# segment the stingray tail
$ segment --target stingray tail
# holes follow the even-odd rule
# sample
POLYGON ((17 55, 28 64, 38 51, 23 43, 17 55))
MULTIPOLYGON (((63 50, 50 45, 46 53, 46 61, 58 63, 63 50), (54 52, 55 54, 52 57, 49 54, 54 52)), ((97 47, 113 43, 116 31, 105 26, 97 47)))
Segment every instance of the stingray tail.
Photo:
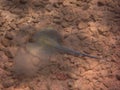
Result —
POLYGON ((86 56, 87 57, 99 59, 99 57, 93 56, 79 52, 80 51, 76 51, 72 49, 66 48, 68 47, 60 46, 55 47, 57 48, 58 52, 63 53, 64 53, 76 56, 86 56))

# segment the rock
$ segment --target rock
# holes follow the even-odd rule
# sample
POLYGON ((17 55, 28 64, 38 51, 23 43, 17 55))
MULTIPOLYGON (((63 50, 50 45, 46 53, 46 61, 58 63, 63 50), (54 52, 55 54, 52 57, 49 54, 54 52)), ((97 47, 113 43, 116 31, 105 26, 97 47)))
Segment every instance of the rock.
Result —
POLYGON ((7 32, 5 36, 5 38, 8 38, 6 39, 12 40, 14 36, 12 32, 7 32))
POLYGON ((78 25, 78 29, 83 29, 88 27, 88 24, 84 22, 80 22, 78 25))
POLYGON ((59 80, 63 80, 63 81, 67 79, 68 79, 68 78, 67 74, 61 73, 56 73, 56 78, 59 80))
MULTIPOLYGON (((1 16, 4 17, 5 21, 6 23, 6 21, 10 24, 12 24, 10 23, 18 17, 14 14, 13 14, 9 11, 5 11, 1 13, 1 16)), ((8 25, 7 24, 7 26, 8 26, 8 25)))
POLYGON ((69 73, 68 76, 72 79, 78 80, 77 79, 80 77, 78 76, 74 73, 69 73))
POLYGON ((117 74, 116 77, 116 79, 120 81, 120 75, 117 74))
POLYGON ((8 47, 6 46, 10 46, 10 41, 7 39, 3 39, 2 41, 1 39, 1 44, 2 42, 3 46, 8 47))
POLYGON ((19 1, 21 4, 25 4, 28 3, 26 2, 30 0, 21 0, 19 1))
POLYGON ((57 17, 54 17, 53 22, 57 24, 61 24, 62 20, 63 19, 59 16, 55 16, 57 17))
POLYGON ((66 90, 65 85, 66 85, 63 81, 61 85, 61 82, 57 81, 55 81, 51 82, 53 83, 49 82, 51 83, 47 85, 47 89, 39 89, 42 90, 66 90))
POLYGON ((49 13, 50 12, 53 10, 53 5, 52 7, 49 3, 47 6, 46 4, 46 9, 49 13))
POLYGON ((68 83, 69 90, 77 90, 78 89, 76 83, 75 82, 70 80, 68 83))
POLYGON ((99 62, 95 60, 96 61, 90 60, 88 60, 88 62, 90 66, 91 70, 92 69, 96 68, 99 64, 99 62))
POLYGON ((97 3, 97 4, 99 7, 104 6, 104 3, 100 1, 98 2, 97 3))
POLYGON ((8 58, 13 58, 15 56, 17 48, 15 47, 7 47, 9 48, 4 48, 4 52, 8 58))
POLYGON ((59 8, 61 6, 62 2, 57 2, 59 3, 55 3, 52 5, 56 8, 59 8))
POLYGON ((6 79, 8 80, 4 80, 2 83, 2 85, 5 87, 3 88, 7 88, 10 87, 14 85, 14 81, 11 79, 6 79))

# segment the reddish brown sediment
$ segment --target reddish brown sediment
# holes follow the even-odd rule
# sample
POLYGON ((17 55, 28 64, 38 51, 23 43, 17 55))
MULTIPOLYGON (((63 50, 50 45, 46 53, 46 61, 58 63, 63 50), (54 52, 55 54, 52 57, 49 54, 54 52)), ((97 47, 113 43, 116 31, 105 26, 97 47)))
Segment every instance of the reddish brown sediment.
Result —
POLYGON ((120 29, 120 4, 119 0, 0 0, 0 62, 0 90, 71 90, 119 90, 120 88, 120 29), (70 48, 87 53, 87 54, 101 56, 104 58, 100 60, 101 61, 90 58, 75 57, 70 55, 53 55, 49 57, 51 64, 41 69, 39 73, 33 77, 27 78, 20 78, 15 76, 12 69, 13 65, 13 60, 16 55, 17 49, 21 47, 21 45, 25 44, 30 41, 31 43, 31 37, 33 33, 45 28, 53 28, 59 32, 63 35, 63 39, 64 45, 70 48), (26 31, 21 35, 21 30, 26 31), (25 30, 27 26, 27 31, 25 30))

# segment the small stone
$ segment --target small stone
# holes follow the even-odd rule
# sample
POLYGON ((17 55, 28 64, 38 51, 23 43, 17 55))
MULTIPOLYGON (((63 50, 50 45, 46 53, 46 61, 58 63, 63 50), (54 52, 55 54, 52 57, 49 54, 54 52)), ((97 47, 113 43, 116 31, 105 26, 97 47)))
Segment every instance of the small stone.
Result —
POLYGON ((5 36, 5 38, 10 39, 8 40, 12 40, 14 36, 13 35, 11 32, 7 32, 5 36))
MULTIPOLYGON (((42 88, 41 89, 41 85, 40 83, 40 88, 36 89, 33 90, 68 90, 62 85, 65 85, 65 83, 63 81, 61 85, 61 82, 59 81, 54 82, 53 80, 52 84, 50 81, 49 83, 51 84, 46 84, 48 85, 43 84, 45 85, 46 89, 42 88), (46 86, 47 86, 48 87, 46 87, 46 86)), ((47 82, 47 83, 48 83, 48 82, 47 82)))
POLYGON ((66 74, 62 73, 56 73, 56 78, 60 80, 66 80, 68 78, 66 74))
POLYGON ((61 6, 62 2, 57 2, 59 3, 55 3, 52 5, 56 8, 59 8, 61 6))
POLYGON ((19 2, 22 4, 26 4, 28 0, 20 0, 19 2))
POLYGON ((64 0, 63 3, 64 7, 65 6, 71 5, 70 4, 69 0, 64 0))
POLYGON ((84 3, 82 9, 85 10, 90 9, 88 8, 91 6, 86 3, 84 3))
POLYGON ((117 80, 119 80, 120 82, 120 75, 117 74, 116 76, 117 80))
POLYGON ((4 52, 8 58, 13 58, 15 56, 17 48, 15 47, 9 47, 11 48, 7 47, 9 48, 4 48, 3 52, 4 50, 4 52))
POLYGON ((65 28, 69 26, 69 23, 68 23, 64 21, 61 23, 61 24, 63 28, 65 28))
POLYGON ((78 25, 79 30, 80 29, 83 29, 88 27, 88 24, 84 22, 80 22, 78 25))
POLYGON ((8 88, 14 85, 14 81, 11 79, 7 79, 9 80, 4 80, 2 83, 2 85, 5 87, 3 88, 8 88))
POLYGON ((97 1, 97 4, 99 7, 104 6, 104 3, 99 1, 98 3, 97 1))
POLYGON ((69 13, 69 12, 64 16, 64 20, 65 18, 66 22, 70 22, 74 21, 76 17, 75 16, 73 13, 69 13))
POLYGON ((46 7, 46 9, 49 13, 50 12, 54 9, 53 8, 52 6, 48 4, 46 7))
POLYGON ((10 45, 10 43, 8 39, 4 39, 2 40, 1 41, 2 45, 6 47, 10 45))
POLYGON ((71 73, 68 75, 71 79, 72 79, 76 80, 80 77, 76 75, 77 74, 71 73))
POLYGON ((54 19, 53 22, 57 24, 60 24, 62 22, 58 19, 54 19))
POLYGON ((68 87, 73 87, 74 83, 73 81, 69 81, 68 83, 68 87))

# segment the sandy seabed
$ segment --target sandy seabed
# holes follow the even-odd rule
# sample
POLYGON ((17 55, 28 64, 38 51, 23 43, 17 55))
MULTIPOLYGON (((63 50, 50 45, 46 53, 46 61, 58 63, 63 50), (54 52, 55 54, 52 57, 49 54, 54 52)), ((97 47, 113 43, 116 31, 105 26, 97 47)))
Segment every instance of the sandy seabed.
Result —
POLYGON ((120 90, 120 1, 118 0, 0 0, 0 90, 120 90), (18 48, 20 47, 16 45, 16 40, 25 43, 32 32, 37 32, 35 31, 45 28, 53 28, 59 31, 63 36, 63 40, 65 45, 76 50, 87 53, 93 55, 103 57, 99 60, 88 58, 76 57, 69 55, 63 55, 53 56, 52 62, 55 62, 54 65, 49 65, 51 66, 46 67, 42 70, 36 76, 29 78, 20 78, 15 76, 12 70, 13 64, 13 59, 15 55, 17 47, 18 48), (22 37, 16 34, 21 33, 21 29, 24 30, 28 29, 27 33, 21 34, 24 36, 22 37))

